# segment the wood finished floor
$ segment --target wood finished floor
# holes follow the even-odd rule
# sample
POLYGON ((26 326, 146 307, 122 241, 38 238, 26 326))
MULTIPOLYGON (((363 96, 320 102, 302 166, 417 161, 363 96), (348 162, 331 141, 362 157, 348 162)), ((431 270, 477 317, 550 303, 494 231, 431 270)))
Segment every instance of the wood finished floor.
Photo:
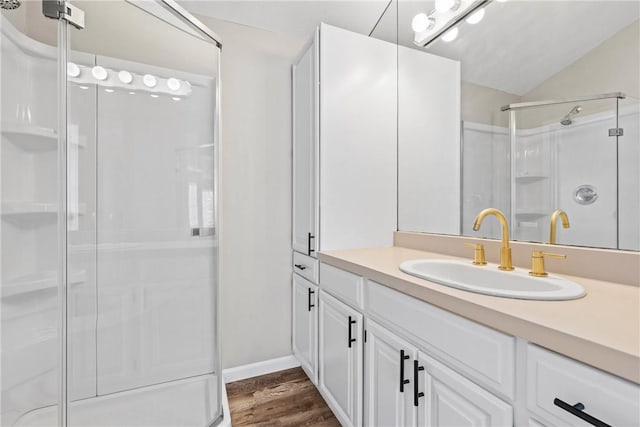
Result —
POLYGON ((226 386, 232 422, 232 427, 247 426, 299 426, 340 427, 339 423, 313 384, 300 367, 291 369, 227 384, 226 386))

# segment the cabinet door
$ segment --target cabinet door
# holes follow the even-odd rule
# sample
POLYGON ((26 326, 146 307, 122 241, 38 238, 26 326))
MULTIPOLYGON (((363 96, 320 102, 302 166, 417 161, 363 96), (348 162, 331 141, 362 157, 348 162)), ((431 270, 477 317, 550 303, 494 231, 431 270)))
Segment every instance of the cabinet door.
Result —
POLYGON ((314 257, 317 244, 317 190, 317 182, 318 118, 318 44, 316 35, 310 46, 293 66, 292 108, 293 114, 293 243, 294 250, 314 257))
POLYGON ((300 362, 302 367, 314 384, 317 384, 317 298, 318 288, 307 280, 296 274, 293 274, 293 353, 300 362))
POLYGON ((417 350, 406 342, 373 321, 367 320, 365 329, 366 337, 364 352, 365 359, 364 380, 364 424, 371 427, 390 426, 414 426, 416 422, 416 411, 413 403, 413 362, 417 356, 417 350))
POLYGON ((319 305, 319 390, 343 426, 361 426, 362 402, 362 315, 358 312, 324 292, 321 292, 319 305))
POLYGON ((511 406, 491 394, 485 390, 436 361, 419 352, 415 371, 418 381, 418 393, 423 393, 423 396, 417 395, 418 411, 418 426, 460 427, 471 426, 513 426, 513 411, 511 406))

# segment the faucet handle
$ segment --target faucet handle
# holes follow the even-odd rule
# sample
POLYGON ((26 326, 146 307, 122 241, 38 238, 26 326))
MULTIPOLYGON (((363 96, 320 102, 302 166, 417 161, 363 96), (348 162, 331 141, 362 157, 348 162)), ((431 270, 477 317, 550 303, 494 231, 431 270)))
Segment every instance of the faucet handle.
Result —
POLYGON ((474 260, 471 264, 478 265, 486 265, 487 263, 485 258, 485 254, 484 245, 479 243, 473 244, 475 243, 466 243, 463 245, 474 248, 474 260))
POLYGON ((548 276, 548 274, 545 270, 544 261, 545 256, 554 258, 565 259, 568 257, 565 254, 549 253, 537 250, 532 251, 532 265, 531 270, 529 273, 531 276, 542 277, 548 276))

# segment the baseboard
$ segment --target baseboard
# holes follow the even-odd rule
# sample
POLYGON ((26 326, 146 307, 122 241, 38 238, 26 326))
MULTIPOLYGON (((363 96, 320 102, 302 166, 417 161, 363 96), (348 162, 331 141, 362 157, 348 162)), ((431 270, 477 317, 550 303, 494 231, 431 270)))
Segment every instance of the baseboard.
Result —
POLYGON ((263 361, 222 370, 224 382, 228 383, 254 377, 292 368, 300 366, 300 362, 292 355, 282 357, 263 361))

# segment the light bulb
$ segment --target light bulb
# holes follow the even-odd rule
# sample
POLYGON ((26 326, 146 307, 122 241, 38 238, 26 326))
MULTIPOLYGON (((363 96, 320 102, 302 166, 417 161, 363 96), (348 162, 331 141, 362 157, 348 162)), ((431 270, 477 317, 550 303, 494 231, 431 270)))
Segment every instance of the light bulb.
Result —
POLYGON ((483 8, 479 10, 478 10, 469 16, 465 21, 470 24, 476 24, 480 22, 483 18, 485 14, 485 9, 483 8))
POLYGON ((74 77, 78 77, 80 75, 81 71, 78 65, 74 63, 70 62, 67 65, 67 72, 68 76, 74 77))
POLYGON ((436 0, 435 3, 435 10, 440 13, 442 13, 446 12, 450 10, 455 6, 456 2, 456 0, 436 0))
POLYGON ((105 68, 104 68, 100 66, 94 66, 92 69, 92 73, 93 77, 97 79, 102 81, 107 79, 108 75, 108 73, 105 68))
POLYGON ((148 74, 145 74, 143 77, 143 81, 144 85, 150 88, 151 88, 155 87, 157 83, 157 79, 152 75, 148 74))
POLYGON ((434 20, 428 17, 428 15, 424 13, 419 13, 413 18, 412 23, 412 27, 413 31, 418 33, 423 32, 433 27, 434 23, 434 20))
POLYGON ((443 35, 441 39, 446 42, 450 42, 456 39, 459 31, 457 27, 455 27, 448 31, 443 35))
POLYGON ((133 80, 133 77, 131 73, 125 70, 123 70, 118 73, 118 77, 121 82, 126 84, 130 84, 133 80))
POLYGON ((181 84, 179 80, 175 78, 169 78, 167 81, 167 85, 170 90, 175 91, 179 90, 181 86, 181 84))

